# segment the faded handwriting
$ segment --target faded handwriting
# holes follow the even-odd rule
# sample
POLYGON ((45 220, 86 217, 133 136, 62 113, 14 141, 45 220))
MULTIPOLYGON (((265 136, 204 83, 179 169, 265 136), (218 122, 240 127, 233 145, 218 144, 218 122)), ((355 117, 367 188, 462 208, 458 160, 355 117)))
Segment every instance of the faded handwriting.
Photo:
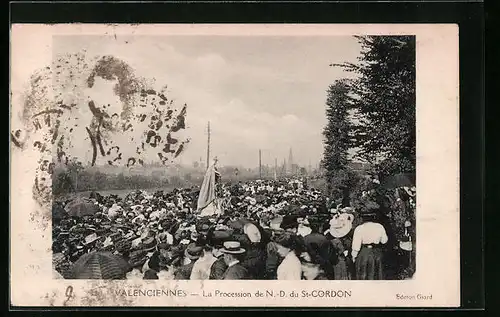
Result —
POLYGON ((34 182, 34 197, 40 202, 49 202, 51 197, 51 176, 55 167, 59 165, 66 165, 76 160, 82 164, 91 166, 105 164, 131 167, 137 164, 143 164, 147 158, 156 157, 164 164, 172 163, 175 158, 182 154, 189 142, 189 137, 173 136, 186 128, 187 105, 177 106, 175 102, 168 97, 166 86, 159 90, 153 88, 154 79, 139 78, 127 63, 113 56, 89 57, 84 53, 59 55, 51 65, 32 73, 29 87, 25 94, 24 104, 21 112, 24 126, 11 131, 11 142, 17 148, 24 150, 29 142, 41 155, 34 182), (102 104, 88 96, 88 90, 93 88, 97 80, 101 80, 114 82, 113 92, 119 99, 118 105, 102 104), (138 146, 130 146, 133 142, 138 146))

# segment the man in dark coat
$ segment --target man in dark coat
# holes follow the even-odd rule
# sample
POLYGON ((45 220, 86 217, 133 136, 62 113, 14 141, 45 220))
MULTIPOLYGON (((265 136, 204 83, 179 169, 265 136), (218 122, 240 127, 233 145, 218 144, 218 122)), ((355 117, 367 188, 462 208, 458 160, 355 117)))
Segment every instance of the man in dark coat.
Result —
POLYGON ((253 243, 248 246, 248 251, 247 251, 241 264, 248 270, 249 276, 251 279, 260 280, 265 278, 266 270, 266 263, 267 251, 262 247, 260 243, 253 243))
POLYGON ((336 265, 338 261, 338 256, 337 251, 325 235, 318 233, 321 224, 314 218, 310 220, 310 225, 312 232, 304 237, 304 244, 308 245, 317 252, 317 256, 321 259, 325 261, 325 263, 323 263, 325 272, 329 279, 333 279, 334 271, 334 265, 336 265), (328 265, 324 264, 328 262, 328 265))
POLYGON ((209 245, 212 246, 212 254, 218 259, 212 264, 209 277, 210 280, 219 280, 223 279, 226 270, 228 266, 225 262, 223 254, 221 251, 224 241, 228 240, 231 236, 230 232, 223 231, 219 231, 215 232, 212 226, 207 233, 207 240, 209 245))
POLYGON ((228 267, 226 263, 225 264, 224 256, 221 256, 212 264, 209 279, 212 280, 221 280, 224 278, 224 274, 228 267))
POLYGON ((203 251, 203 249, 201 246, 197 246, 193 244, 189 245, 185 252, 185 256, 190 259, 191 263, 183 265, 176 270, 174 274, 174 279, 177 280, 189 280, 191 275, 192 270, 195 262, 201 255, 203 251))
POLYGON ((224 255, 225 262, 228 267, 224 274, 223 279, 228 280, 240 280, 249 279, 249 275, 248 271, 244 266, 240 264, 240 256, 245 253, 245 249, 241 248, 240 242, 235 241, 229 241, 224 243, 224 247, 221 251, 224 255))
POLYGON ((248 270, 249 275, 250 279, 260 280, 265 278, 266 270, 266 259, 267 255, 266 244, 262 242, 262 235, 263 230, 258 228, 255 224, 251 223, 247 223, 244 227, 244 231, 246 239, 244 241, 240 241, 246 250, 245 254, 242 258, 241 264, 248 270))

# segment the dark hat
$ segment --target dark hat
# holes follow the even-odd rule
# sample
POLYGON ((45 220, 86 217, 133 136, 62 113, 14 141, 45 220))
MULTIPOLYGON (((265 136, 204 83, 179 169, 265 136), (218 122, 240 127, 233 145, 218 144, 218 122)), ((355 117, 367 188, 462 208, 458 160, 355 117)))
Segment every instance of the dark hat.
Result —
POLYGON ((358 204, 359 204, 358 210, 359 208, 359 214, 363 217, 365 217, 374 216, 379 209, 380 209, 380 205, 371 199, 367 197, 363 197, 359 200, 358 204))
POLYGON ((160 255, 159 258, 159 266, 160 270, 163 269, 167 269, 171 262, 172 262, 172 258, 171 257, 167 255, 167 256, 160 255))
POLYGON ((192 260, 196 260, 202 255, 203 251, 203 247, 195 245, 193 242, 192 244, 188 245, 188 246, 185 251, 185 256, 192 260))
POLYGON ((118 252, 123 253, 130 251, 132 246, 132 242, 130 240, 124 239, 122 238, 115 242, 114 243, 115 247, 118 252))
POLYGON ((85 234, 86 230, 87 231, 84 227, 78 226, 79 227, 75 226, 70 229, 70 232, 75 235, 81 234, 85 234))
POLYGON ((293 250, 299 250, 302 246, 302 241, 301 237, 295 234, 288 232, 284 231, 281 232, 275 232, 274 241, 275 242, 287 248, 289 248, 293 250))
POLYGON ((113 227, 117 229, 122 229, 120 230, 126 231, 131 230, 131 227, 128 226, 123 224, 115 224, 113 227))
POLYGON ((160 242, 162 243, 158 243, 157 247, 159 250, 162 249, 167 250, 169 248, 169 244, 165 242, 160 242))
POLYGON ((304 251, 300 257, 302 262, 320 265, 325 271, 329 275, 333 274, 333 267, 337 261, 337 257, 336 252, 333 246, 329 240, 322 235, 309 235, 304 238, 303 243, 304 251))
POLYGON ((109 236, 113 242, 117 242, 117 241, 121 240, 122 236, 122 233, 118 232, 115 232, 109 235, 109 236))
POLYGON ((178 246, 173 246, 171 249, 171 256, 172 258, 176 258, 182 256, 184 253, 184 249, 180 245, 178 246))
POLYGON ((106 252, 111 252, 115 250, 115 246, 112 244, 111 245, 107 245, 100 248, 101 251, 106 252))
POLYGON ((100 236, 105 235, 106 235, 107 231, 108 233, 109 227, 108 228, 104 227, 101 227, 95 230, 96 234, 100 236))
POLYGON ((210 245, 219 248, 223 246, 224 242, 225 242, 231 239, 232 235, 232 233, 228 231, 218 230, 216 230, 211 233, 207 238, 209 246, 210 245))
POLYGON ((287 229, 293 228, 298 226, 298 224, 297 220, 298 216, 296 215, 288 215, 284 216, 282 221, 279 227, 286 230, 287 229))
POLYGON ((57 236, 56 240, 65 239, 69 236, 69 232, 67 231, 60 231, 57 235, 57 236))
POLYGON ((140 249, 147 251, 150 251, 156 248, 157 244, 157 242, 154 237, 150 237, 144 240, 143 240, 139 246, 139 250, 140 249))
POLYGON ((144 280, 159 279, 159 278, 156 271, 152 270, 153 269, 149 269, 145 271, 143 278, 144 280))
POLYGON ((200 233, 207 233, 210 228, 210 223, 206 222, 201 222, 203 223, 199 223, 196 227, 196 231, 200 233))

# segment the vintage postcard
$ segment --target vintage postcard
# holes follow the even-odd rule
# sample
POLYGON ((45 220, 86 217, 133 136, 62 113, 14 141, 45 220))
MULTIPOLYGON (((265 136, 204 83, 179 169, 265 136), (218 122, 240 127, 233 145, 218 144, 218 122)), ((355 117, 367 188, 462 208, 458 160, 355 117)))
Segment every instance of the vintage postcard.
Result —
POLYGON ((14 24, 11 30, 10 182, 10 302, 15 307, 52 306, 207 307, 456 307, 460 306, 458 26, 451 24, 380 24, 186 25, 14 24))

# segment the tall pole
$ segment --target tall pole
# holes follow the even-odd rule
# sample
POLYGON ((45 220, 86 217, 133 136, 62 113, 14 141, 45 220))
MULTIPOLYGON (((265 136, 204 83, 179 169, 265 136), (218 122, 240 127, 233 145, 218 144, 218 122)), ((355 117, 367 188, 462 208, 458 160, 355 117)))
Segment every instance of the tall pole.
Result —
POLYGON ((207 150, 206 166, 207 170, 210 164, 210 120, 208 123, 207 133, 208 131, 207 150))
POLYGON ((259 179, 262 179, 262 173, 261 158, 261 151, 259 148, 259 179))
POLYGON ((75 177, 75 192, 77 192, 78 184, 78 170, 76 170, 75 177))
POLYGON ((275 158, 275 163, 274 174, 274 178, 276 181, 277 177, 277 158, 275 158))

